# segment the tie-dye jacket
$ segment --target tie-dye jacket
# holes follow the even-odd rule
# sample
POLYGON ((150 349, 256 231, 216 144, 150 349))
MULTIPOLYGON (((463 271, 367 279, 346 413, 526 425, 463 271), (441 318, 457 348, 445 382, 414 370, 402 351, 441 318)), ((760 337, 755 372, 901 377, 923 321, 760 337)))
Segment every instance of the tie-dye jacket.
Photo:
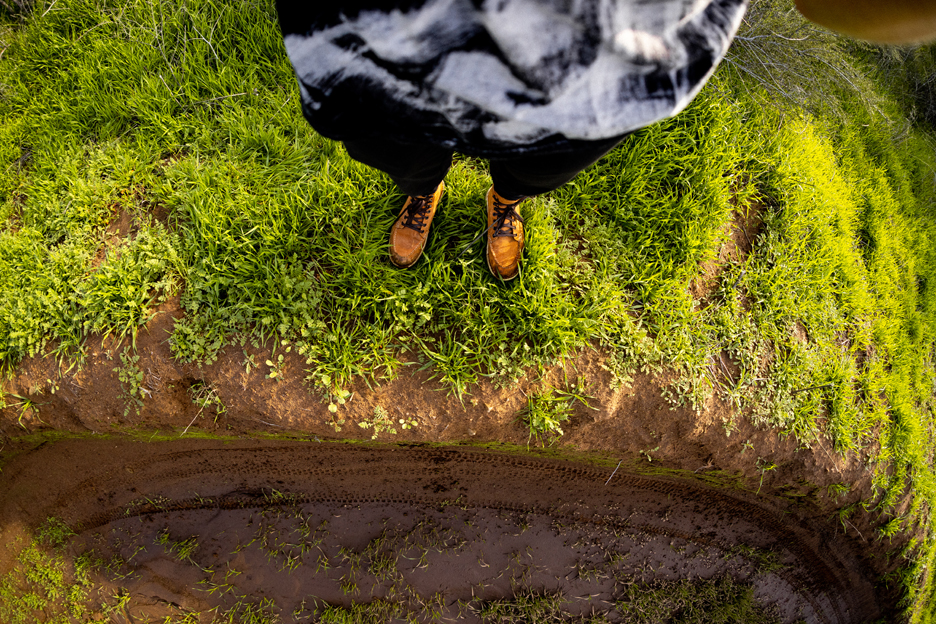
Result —
POLYGON ((321 134, 338 140, 381 136, 409 143, 428 142, 478 156, 502 157, 524 153, 562 152, 571 140, 596 140, 617 137, 679 112, 697 94, 727 50, 743 16, 746 0, 326 0, 304 2, 280 0, 277 5, 286 48, 298 77, 304 115, 321 134))

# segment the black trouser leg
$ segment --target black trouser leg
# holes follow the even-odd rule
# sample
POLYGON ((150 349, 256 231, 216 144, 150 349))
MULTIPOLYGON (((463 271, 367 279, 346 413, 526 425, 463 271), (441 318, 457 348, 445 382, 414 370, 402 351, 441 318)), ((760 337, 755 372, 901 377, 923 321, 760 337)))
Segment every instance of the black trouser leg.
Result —
POLYGON ((572 180, 577 174, 596 162, 615 147, 625 136, 621 136, 599 141, 575 141, 570 151, 555 154, 522 156, 491 160, 490 167, 494 189, 501 197, 511 200, 542 194, 553 190, 572 180))
POLYGON ((451 166, 453 151, 448 149, 427 144, 419 145, 403 144, 384 139, 361 139, 343 142, 351 158, 388 174, 401 191, 407 195, 427 195, 433 193, 451 166))

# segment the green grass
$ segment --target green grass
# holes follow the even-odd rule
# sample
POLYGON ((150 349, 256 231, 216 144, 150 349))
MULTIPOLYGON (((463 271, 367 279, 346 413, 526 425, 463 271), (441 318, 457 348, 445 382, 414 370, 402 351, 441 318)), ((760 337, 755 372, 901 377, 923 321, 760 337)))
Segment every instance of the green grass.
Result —
POLYGON ((89 576, 91 561, 88 557, 70 558, 65 551, 68 540, 74 534, 60 521, 54 518, 48 520, 37 532, 35 538, 19 551, 12 572, 0 578, 0 620, 12 624, 31 624, 42 613, 42 621, 51 623, 80 621, 92 624, 101 620, 93 618, 87 604, 91 587, 89 576))
POLYGON ((543 391, 529 395, 526 408, 520 412, 520 419, 529 431, 529 440, 536 439, 545 443, 552 441, 563 435, 562 424, 568 420, 572 413, 572 398, 557 396, 551 387, 543 391))
MULTIPOLYGON (((737 53, 684 114, 640 131, 568 186, 524 204, 528 241, 521 278, 507 290, 488 275, 478 247, 456 261, 457 255, 483 226, 482 197, 488 185, 485 162, 458 156, 447 180, 446 212, 422 261, 411 271, 396 270, 386 261, 386 233, 402 200, 387 178, 350 160, 341 147, 311 132, 299 113, 298 95, 269 2, 58 0, 21 15, 0 7, 0 360, 10 371, 26 356, 49 353, 79 360, 89 334, 134 335, 160 301, 180 293, 185 315, 172 337, 172 350, 181 361, 212 362, 222 346, 257 339, 306 356, 308 381, 329 397, 344 397, 352 379, 393 377, 407 351, 457 395, 467 394, 484 375, 505 384, 540 366, 600 345, 617 384, 628 384, 637 371, 676 371, 666 395, 674 405, 699 406, 713 391, 751 413, 754 421, 809 446, 827 435, 840 453, 870 452, 876 495, 865 507, 874 515, 882 539, 919 527, 900 578, 909 612, 916 621, 931 621, 936 586, 928 571, 936 555, 932 515, 936 486, 932 465, 936 257, 933 138, 906 120, 927 122, 926 84, 908 69, 892 91, 867 86, 892 56, 811 33, 802 57, 822 59, 822 80, 810 81, 793 55, 783 56, 786 73, 750 74, 759 55, 778 53, 757 37, 790 22, 789 3, 757 1, 737 53), (702 263, 715 258, 733 211, 756 211, 764 223, 747 258, 727 263, 714 291, 696 302, 688 290, 702 263), (121 210, 134 216, 135 234, 114 247, 103 231, 121 210), (892 515, 908 483, 915 494, 908 514, 892 515), (722 352, 738 365, 736 374, 725 375, 715 362, 722 352), (815 114, 804 113, 770 85, 779 85, 815 114)), ((912 53, 920 73, 930 66, 927 50, 912 53)))
POLYGON ((543 445, 555 443, 563 434, 562 423, 568 422, 573 413, 575 402, 579 402, 587 408, 596 409, 589 405, 588 400, 594 398, 587 394, 587 380, 583 377, 578 377, 574 385, 566 378, 565 383, 566 389, 557 389, 548 386, 527 396, 527 406, 519 412, 518 418, 529 431, 528 443, 535 438, 543 445))

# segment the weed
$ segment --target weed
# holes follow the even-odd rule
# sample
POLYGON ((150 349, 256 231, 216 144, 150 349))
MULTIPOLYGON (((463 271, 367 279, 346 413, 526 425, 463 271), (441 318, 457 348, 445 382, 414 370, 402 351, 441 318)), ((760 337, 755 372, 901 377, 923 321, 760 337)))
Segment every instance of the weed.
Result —
POLYGON ((267 359, 265 362, 269 369, 268 373, 264 377, 278 381, 282 380, 282 376, 284 363, 284 354, 279 354, 275 360, 267 359))
POLYGON ((30 398, 11 393, 3 394, 4 403, 1 407, 10 407, 19 408, 19 415, 17 422, 21 427, 26 428, 23 422, 24 418, 38 417, 39 412, 38 407, 42 404, 35 401, 30 398), (8 396, 17 399, 17 402, 11 403, 5 401, 8 396))
POLYGON ((482 602, 479 606, 471 605, 484 624, 493 623, 504 624, 534 622, 547 622, 562 621, 566 619, 561 607, 566 602, 560 593, 548 593, 538 594, 529 590, 519 592, 510 598, 482 602))
POLYGON ((328 408, 330 412, 335 413, 338 411, 338 407, 345 404, 351 397, 352 392, 340 388, 336 389, 333 401, 329 403, 328 408))
POLYGON ((827 493, 829 497, 833 499, 837 499, 848 494, 852 488, 849 484, 839 483, 832 483, 827 488, 827 493))
POLYGON ((70 529, 62 520, 53 517, 46 520, 36 533, 37 540, 46 544, 53 548, 63 548, 67 543, 69 539, 75 535, 75 532, 70 529))
POLYGON ((128 350, 124 349, 120 354, 121 365, 112 370, 118 374, 118 378, 122 386, 122 397, 125 405, 124 414, 125 418, 133 409, 138 416, 142 409, 144 397, 148 395, 149 391, 143 387, 144 373, 138 366, 140 356, 137 354, 129 355, 128 350))
POLYGON ((353 595, 357 594, 358 590, 357 584, 350 580, 345 580, 340 583, 339 587, 344 595, 353 595))
POLYGON ((244 348, 242 351, 244 358, 242 362, 245 368, 245 374, 249 375, 251 370, 257 367, 254 354, 250 354, 244 348))
POLYGON ((88 555, 71 560, 65 556, 65 549, 73 533, 63 522, 51 517, 39 529, 36 540, 29 543, 19 552, 11 570, 0 578, 0 620, 13 624, 30 624, 35 621, 37 609, 50 621, 90 621, 91 612, 88 607, 91 587, 88 572, 92 561, 88 555))
POLYGON ((340 432, 347 420, 344 416, 338 416, 339 407, 345 405, 353 396, 352 392, 334 384, 330 375, 323 374, 317 377, 307 376, 306 381, 314 382, 317 387, 322 391, 328 401, 328 408, 330 415, 326 423, 334 428, 336 433, 340 432))
POLYGON ((588 401, 596 398, 588 394, 587 386, 588 382, 586 376, 577 376, 574 384, 569 383, 568 375, 564 372, 564 377, 565 381, 564 388, 556 388, 555 391, 558 396, 566 398, 571 402, 577 401, 588 409, 597 410, 598 408, 592 406, 588 401))
POLYGON ((749 561, 756 567, 758 573, 765 574, 771 573, 783 569, 783 565, 780 561, 779 556, 773 551, 761 548, 754 547, 742 544, 733 547, 725 553, 724 558, 729 559, 735 556, 740 556, 749 561))
POLYGON ((758 458, 757 463, 757 467, 760 477, 759 486, 756 493, 760 493, 759 492, 762 486, 764 478, 767 472, 774 471, 777 467, 775 463, 765 460, 762 458, 758 458))
POLYGON ((519 413, 518 418, 527 428, 529 432, 528 441, 536 438, 545 444, 555 442, 563 433, 561 423, 567 422, 573 412, 573 404, 577 401, 589 409, 598 409, 591 406, 588 401, 595 398, 587 394, 587 380, 582 376, 577 377, 574 385, 570 384, 566 374, 564 389, 548 387, 541 391, 528 395, 527 406, 519 413))
POLYGON ((905 517, 895 517, 880 526, 876 529, 879 539, 885 538, 892 539, 902 531, 905 521, 905 517))
POLYGON ((195 418, 197 418, 206 409, 212 409, 215 414, 214 422, 217 422, 218 417, 226 413, 226 407, 218 395, 217 387, 212 382, 196 381, 191 384, 188 389, 192 403, 200 408, 195 418))
POLYGON ((317 614, 317 622, 324 624, 369 624, 377 622, 389 622, 403 614, 403 607, 398 603, 376 598, 373 602, 365 603, 358 603, 348 607, 333 605, 326 605, 317 614))
POLYGON ((173 540, 170 535, 168 529, 164 529, 158 533, 154 543, 161 546, 178 560, 183 561, 193 562, 192 556, 199 546, 197 537, 193 536, 180 540, 173 540))
POLYGON ((225 624, 278 624, 281 620, 274 601, 268 598, 264 598, 257 602, 248 602, 240 598, 233 606, 220 613, 213 621, 225 624))
POLYGON ((651 449, 641 450, 638 452, 646 458, 648 462, 652 462, 653 459, 651 454, 660 450, 660 446, 656 446, 656 447, 651 449))
POLYGON ((347 421, 346 417, 335 415, 334 413, 326 420, 326 424, 330 426, 334 429, 336 433, 340 432, 347 421))
POLYGON ((388 433, 394 435, 398 433, 396 428, 398 423, 402 430, 413 428, 417 425, 417 421, 410 419, 400 418, 396 424, 384 408, 378 405, 374 409, 374 416, 357 424, 364 429, 373 429, 372 439, 376 439, 382 433, 388 433))
POLYGON ((545 443, 553 441, 564 433, 561 427, 561 423, 567 422, 572 413, 572 397, 564 396, 557 396, 551 387, 542 392, 529 395, 526 408, 520 412, 519 417, 529 430, 528 440, 535 438, 545 443))

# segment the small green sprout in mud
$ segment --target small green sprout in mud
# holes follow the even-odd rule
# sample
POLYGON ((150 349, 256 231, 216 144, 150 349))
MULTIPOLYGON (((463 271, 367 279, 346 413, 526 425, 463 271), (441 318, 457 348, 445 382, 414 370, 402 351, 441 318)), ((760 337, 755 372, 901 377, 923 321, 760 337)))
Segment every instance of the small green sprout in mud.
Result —
POLYGON ((404 610, 401 604, 378 598, 368 603, 355 603, 348 607, 336 605, 326 605, 317 615, 319 624, 366 624, 392 621, 403 616, 404 610))
MULTIPOLYGON (((366 429, 373 429, 372 440, 377 438, 381 433, 389 433, 394 435, 398 433, 396 426, 397 425, 383 407, 378 405, 374 409, 374 414, 372 418, 358 423, 359 427, 366 429)), ((417 421, 413 419, 399 418, 398 423, 403 430, 414 428, 417 426, 417 421)))
POLYGON ((185 539, 176 541, 171 538, 168 529, 164 529, 158 533, 154 544, 163 546, 165 550, 181 562, 187 561, 192 562, 192 556, 199 546, 197 537, 193 536, 185 539))
POLYGON ((471 606, 484 623, 510 624, 525 622, 544 622, 565 621, 565 614, 561 608, 566 601, 560 593, 537 594, 531 590, 524 592, 519 592, 510 598, 483 602, 480 607, 471 606))
POLYGON ((759 493, 762 486, 765 474, 777 468, 777 466, 775 463, 765 460, 762 458, 758 458, 757 463, 757 467, 760 474, 760 481, 758 489, 756 493, 759 493))
POLYGON ((739 556, 753 564, 760 574, 766 574, 778 571, 784 567, 780 560, 778 555, 772 550, 742 544, 738 544, 725 552, 723 558, 727 560, 737 556, 739 556))
POLYGON ((341 590, 344 595, 350 595, 358 593, 358 588, 356 583, 349 579, 348 579, 341 582, 339 586, 341 590))
POLYGON ((659 451, 660 447, 659 445, 652 449, 640 450, 639 453, 645 457, 646 457, 647 461, 652 463, 653 459, 651 454, 659 451))

